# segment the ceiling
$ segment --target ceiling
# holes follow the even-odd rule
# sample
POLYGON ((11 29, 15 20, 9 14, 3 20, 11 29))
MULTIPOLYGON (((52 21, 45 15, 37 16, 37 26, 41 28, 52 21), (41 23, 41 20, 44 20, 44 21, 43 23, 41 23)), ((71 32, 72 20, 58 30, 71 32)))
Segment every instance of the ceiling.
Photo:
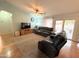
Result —
POLYGON ((68 13, 79 12, 79 0, 5 0, 12 4, 18 7, 19 8, 20 8, 25 11, 28 11, 26 7, 29 3, 36 3, 37 5, 41 5, 44 9, 47 14, 50 15, 56 15, 68 13))

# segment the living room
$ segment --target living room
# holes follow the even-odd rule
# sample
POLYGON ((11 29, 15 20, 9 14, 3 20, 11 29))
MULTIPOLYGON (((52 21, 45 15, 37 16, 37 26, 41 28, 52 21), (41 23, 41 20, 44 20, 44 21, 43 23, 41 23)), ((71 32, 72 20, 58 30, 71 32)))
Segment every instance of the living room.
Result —
MULTIPOLYGON (((43 1, 37 0, 0 0, 0 57, 3 58, 34 58, 48 58, 52 57, 59 58, 78 58, 79 56, 79 50, 78 52, 79 46, 79 27, 78 29, 79 23, 79 7, 78 9, 79 2, 78 0, 59 0, 61 1, 53 0, 41 0, 43 1), (45 41, 46 42, 53 43, 48 39, 52 38, 53 35, 57 35, 62 33, 60 32, 65 32, 65 36, 64 39, 66 39, 61 45, 56 47, 58 50, 55 52, 54 48, 50 50, 50 49, 42 47, 44 44, 39 42, 43 41, 41 42, 45 41), (43 50, 44 48, 45 52, 41 51, 42 48, 43 50), (70 2, 72 1, 72 3, 70 2), (46 49, 48 50, 45 50, 46 49)), ((48 47, 51 46, 47 43, 45 43, 47 45, 48 47)), ((57 39, 57 38, 58 37, 54 38, 57 39)))

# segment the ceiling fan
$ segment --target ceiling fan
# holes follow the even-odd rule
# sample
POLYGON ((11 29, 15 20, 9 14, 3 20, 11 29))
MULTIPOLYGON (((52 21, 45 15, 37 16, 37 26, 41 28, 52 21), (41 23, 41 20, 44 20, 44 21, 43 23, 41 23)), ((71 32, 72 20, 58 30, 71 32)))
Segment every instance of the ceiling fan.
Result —
POLYGON ((32 3, 32 4, 27 5, 26 7, 28 10, 38 14, 46 14, 44 8, 42 6, 36 5, 32 3))

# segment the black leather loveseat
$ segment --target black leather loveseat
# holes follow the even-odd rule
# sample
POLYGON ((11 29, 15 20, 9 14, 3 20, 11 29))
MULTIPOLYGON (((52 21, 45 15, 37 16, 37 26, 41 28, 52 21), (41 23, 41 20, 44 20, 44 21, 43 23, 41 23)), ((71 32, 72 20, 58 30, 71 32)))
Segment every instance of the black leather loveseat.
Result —
POLYGON ((45 36, 45 37, 50 35, 53 30, 53 28, 45 27, 40 27, 33 29, 33 32, 40 35, 45 36))
POLYGON ((41 51, 47 55, 49 57, 54 57, 58 56, 59 53, 61 48, 62 48, 67 41, 67 39, 61 35, 58 34, 58 35, 53 34, 55 35, 50 35, 48 40, 43 40, 38 42, 38 47, 40 50, 41 51))

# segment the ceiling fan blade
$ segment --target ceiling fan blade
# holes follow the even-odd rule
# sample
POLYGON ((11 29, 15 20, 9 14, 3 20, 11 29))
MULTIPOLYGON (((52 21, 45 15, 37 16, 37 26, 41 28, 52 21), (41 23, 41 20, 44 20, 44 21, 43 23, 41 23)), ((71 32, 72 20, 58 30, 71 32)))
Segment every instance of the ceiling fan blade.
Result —
POLYGON ((45 13, 38 13, 41 14, 47 14, 45 13))
POLYGON ((30 11, 34 12, 36 11, 32 8, 27 6, 26 9, 30 11))
POLYGON ((44 9, 43 7, 36 5, 32 3, 30 3, 27 7, 28 10, 39 14, 45 14, 44 9))
POLYGON ((32 3, 30 4, 32 8, 36 8, 37 6, 34 4, 32 3))
POLYGON ((40 14, 46 14, 46 12, 42 11, 37 12, 40 14))

